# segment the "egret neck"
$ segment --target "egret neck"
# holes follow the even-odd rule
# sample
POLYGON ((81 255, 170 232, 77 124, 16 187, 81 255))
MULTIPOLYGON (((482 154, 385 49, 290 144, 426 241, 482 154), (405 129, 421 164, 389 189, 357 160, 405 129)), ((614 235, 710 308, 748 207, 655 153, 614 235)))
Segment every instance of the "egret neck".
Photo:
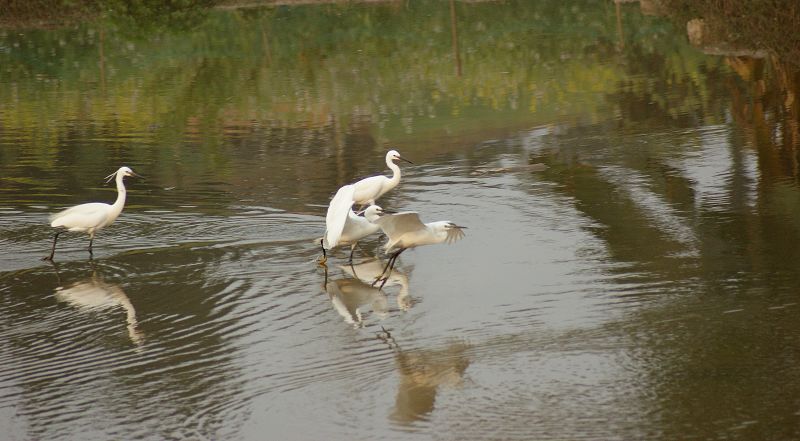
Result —
POLYGON ((392 159, 387 156, 386 163, 389 169, 391 169, 393 173, 387 184, 389 185, 387 191, 392 189, 398 185, 401 179, 401 169, 392 159))
POLYGON ((109 213, 107 224, 109 224, 115 220, 120 214, 125 204, 126 198, 126 189, 123 182, 124 174, 118 172, 116 175, 116 185, 118 194, 116 200, 111 206, 111 210, 109 213))

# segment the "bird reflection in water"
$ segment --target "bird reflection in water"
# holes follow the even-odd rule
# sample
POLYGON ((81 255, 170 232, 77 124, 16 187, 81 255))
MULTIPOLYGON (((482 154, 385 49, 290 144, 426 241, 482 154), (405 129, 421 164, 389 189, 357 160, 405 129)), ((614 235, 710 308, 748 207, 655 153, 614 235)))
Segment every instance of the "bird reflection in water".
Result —
MULTIPOLYGON (((57 287, 55 291, 55 296, 58 301, 64 302, 84 311, 97 311, 121 307, 126 313, 127 330, 131 342, 139 348, 144 340, 143 334, 138 328, 138 323, 135 308, 128 297, 119 285, 104 282, 94 269, 91 276, 84 280, 57 287)), ((59 275, 59 286, 61 284, 59 275)))
MULTIPOLYGON (((379 259, 372 259, 357 265, 345 265, 340 267, 345 273, 358 279, 372 286, 375 282, 383 273, 385 266, 379 259)), ((399 290, 397 298, 397 302, 399 309, 406 311, 412 307, 416 302, 409 294, 409 283, 408 274, 393 268, 386 278, 385 282, 380 288, 395 286, 399 286, 399 290)))
POLYGON ((389 416, 390 421, 402 425, 409 425, 416 421, 425 419, 435 408, 436 397, 441 388, 455 388, 463 385, 465 372, 470 363, 467 357, 468 345, 463 342, 454 342, 443 349, 435 350, 403 350, 397 343, 392 335, 384 329, 378 336, 395 351, 395 360, 400 379, 393 409, 389 416))
MULTIPOLYGON (((383 269, 383 265, 377 258, 357 265, 343 265, 339 267, 346 276, 337 279, 329 278, 327 268, 325 268, 325 289, 329 296, 334 308, 344 319, 348 323, 358 327, 363 327, 364 315, 361 311, 368 305, 376 316, 384 319, 389 313, 388 297, 382 289, 371 284, 383 269)), ((408 293, 408 278, 406 274, 399 271, 393 270, 386 285, 400 285, 400 292, 397 298, 398 307, 402 310, 408 310, 414 303, 408 293)))

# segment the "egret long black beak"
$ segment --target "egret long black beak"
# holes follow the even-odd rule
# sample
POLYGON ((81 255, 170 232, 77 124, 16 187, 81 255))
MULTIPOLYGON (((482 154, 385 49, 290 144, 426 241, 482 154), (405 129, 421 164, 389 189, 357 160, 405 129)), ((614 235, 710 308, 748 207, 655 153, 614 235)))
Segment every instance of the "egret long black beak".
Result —
POLYGON ((131 176, 136 177, 141 179, 145 179, 145 177, 135 172, 131 171, 131 176))
POLYGON ((407 159, 400 156, 397 156, 397 159, 399 159, 413 165, 416 165, 413 162, 407 159))

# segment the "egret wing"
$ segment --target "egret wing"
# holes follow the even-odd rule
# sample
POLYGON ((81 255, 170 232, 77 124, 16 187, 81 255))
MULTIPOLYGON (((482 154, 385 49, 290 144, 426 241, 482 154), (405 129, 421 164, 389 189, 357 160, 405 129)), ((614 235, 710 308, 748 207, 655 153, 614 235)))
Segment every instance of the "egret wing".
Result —
POLYGON ((407 233, 421 230, 425 228, 425 225, 421 221, 417 212, 403 212, 391 215, 383 215, 377 222, 389 239, 391 241, 407 233))
POLYGON ((447 234, 445 242, 449 244, 457 241, 461 239, 465 236, 463 229, 465 227, 458 226, 452 223, 449 223, 449 227, 447 229, 447 234))
POLYGON ((337 246, 353 203, 354 185, 345 185, 339 189, 329 204, 326 216, 326 232, 324 240, 327 249, 337 246))
POLYGON ((107 218, 110 206, 104 203, 88 203, 72 207, 50 216, 51 224, 52 227, 64 227, 71 230, 89 229, 101 225, 107 218))

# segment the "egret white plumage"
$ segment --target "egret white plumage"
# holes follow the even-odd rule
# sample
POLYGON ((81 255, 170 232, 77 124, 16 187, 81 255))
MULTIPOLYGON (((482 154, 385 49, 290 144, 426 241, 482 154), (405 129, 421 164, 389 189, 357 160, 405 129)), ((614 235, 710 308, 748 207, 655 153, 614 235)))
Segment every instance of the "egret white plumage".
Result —
POLYGON ((329 205, 326 216, 326 230, 325 235, 321 241, 323 256, 321 263, 325 263, 327 258, 326 251, 342 245, 350 245, 351 249, 349 262, 352 262, 353 253, 358 241, 380 230, 380 226, 370 222, 364 217, 356 214, 352 209, 355 185, 345 185, 338 190, 329 205))
POLYGON ((365 178, 354 183, 353 201, 361 206, 368 205, 374 205, 376 200, 399 184, 401 177, 401 172, 399 166, 393 161, 400 160, 413 164, 414 163, 404 158, 395 150, 391 150, 387 152, 385 159, 386 164, 393 173, 391 178, 383 175, 378 175, 365 178))
POLYGON ((391 178, 381 175, 368 177, 340 188, 330 202, 326 215, 326 232, 321 242, 321 247, 323 252, 322 265, 327 261, 326 249, 333 249, 341 243, 351 245, 351 251, 349 261, 352 262, 353 253, 358 241, 363 238, 378 231, 376 227, 352 211, 352 207, 356 202, 362 206, 375 204, 375 200, 398 185, 401 178, 401 171, 394 161, 401 160, 414 164, 403 157, 395 150, 391 150, 386 154, 385 161, 387 165, 393 172, 391 178))
MULTIPOLYGON (((391 255, 382 273, 375 282, 381 279, 387 270, 391 271, 398 256, 407 249, 425 245, 444 243, 452 243, 464 237, 463 231, 466 227, 457 225, 449 221, 441 221, 425 223, 421 221, 417 212, 405 212, 390 214, 378 206, 372 206, 373 210, 365 214, 367 220, 380 226, 381 230, 385 233, 388 239, 384 246, 385 252, 391 255)), ((384 277, 382 283, 387 283, 384 277)))
POLYGON ((107 183, 116 176, 117 198, 113 204, 99 203, 87 203, 72 207, 50 216, 51 227, 64 228, 55 234, 51 254, 42 260, 53 260, 57 242, 58 236, 65 231, 82 232, 87 232, 90 238, 88 250, 91 256, 94 235, 99 230, 113 223, 120 214, 126 201, 126 189, 123 182, 124 177, 131 176, 141 177, 125 165, 105 178, 107 183))

